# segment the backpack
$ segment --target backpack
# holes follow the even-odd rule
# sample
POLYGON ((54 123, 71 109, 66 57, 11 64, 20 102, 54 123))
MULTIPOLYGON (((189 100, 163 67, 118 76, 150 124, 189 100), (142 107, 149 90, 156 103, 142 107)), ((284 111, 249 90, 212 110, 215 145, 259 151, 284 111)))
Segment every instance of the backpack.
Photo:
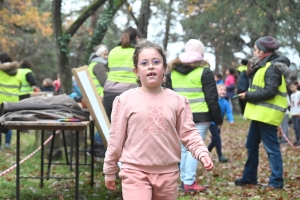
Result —
POLYGON ((248 72, 244 71, 242 72, 241 72, 238 78, 237 84, 237 88, 238 92, 244 92, 248 90, 249 86, 249 78, 246 73, 248 72))

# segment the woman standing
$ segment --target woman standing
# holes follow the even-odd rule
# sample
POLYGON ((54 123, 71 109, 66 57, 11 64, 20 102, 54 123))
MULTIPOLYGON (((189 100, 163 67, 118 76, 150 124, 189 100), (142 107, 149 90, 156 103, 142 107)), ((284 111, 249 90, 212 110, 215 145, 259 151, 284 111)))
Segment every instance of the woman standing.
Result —
POLYGON ((107 79, 104 86, 104 95, 103 102, 106 113, 111 122, 111 117, 112 105, 115 98, 117 96, 129 89, 137 87, 138 85, 136 81, 136 76, 134 72, 134 65, 132 59, 135 48, 138 38, 138 33, 136 29, 129 27, 122 33, 121 41, 118 46, 111 50, 108 57, 108 65, 109 71, 107 79))

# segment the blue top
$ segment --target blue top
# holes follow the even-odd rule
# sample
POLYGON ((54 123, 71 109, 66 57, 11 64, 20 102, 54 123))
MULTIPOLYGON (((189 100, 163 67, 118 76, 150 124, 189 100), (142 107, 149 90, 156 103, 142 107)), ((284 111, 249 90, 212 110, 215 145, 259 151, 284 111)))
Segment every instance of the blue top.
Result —
MULTIPOLYGON (((232 123, 230 122, 234 122, 233 114, 228 101, 224 98, 220 98, 219 96, 218 102, 221 110, 221 114, 223 118, 224 117, 225 113, 227 117, 229 122, 232 123)), ((215 123, 213 122, 210 123, 213 125, 215 125, 215 123)))
POLYGON ((224 84, 224 82, 221 78, 220 80, 216 81, 216 85, 220 84, 224 84))

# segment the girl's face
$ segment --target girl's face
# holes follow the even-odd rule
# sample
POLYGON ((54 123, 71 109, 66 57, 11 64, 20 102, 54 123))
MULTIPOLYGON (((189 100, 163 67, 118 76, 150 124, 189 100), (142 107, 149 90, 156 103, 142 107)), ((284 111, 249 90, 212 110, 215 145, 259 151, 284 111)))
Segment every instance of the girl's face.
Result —
POLYGON ((108 50, 107 50, 103 52, 100 56, 104 58, 106 61, 108 58, 108 50))
POLYGON ((295 92, 297 91, 297 86, 293 84, 289 86, 289 90, 294 93, 295 92))
POLYGON ((218 87, 217 88, 218 92, 218 96, 221 97, 225 97, 226 95, 226 87, 224 86, 220 86, 218 87))
POLYGON ((164 67, 163 59, 161 55, 156 49, 152 48, 142 49, 138 56, 138 59, 137 68, 134 69, 137 76, 139 76, 141 81, 142 85, 141 89, 145 91, 146 92, 153 93, 157 93, 161 92, 161 87, 163 79, 163 76, 166 70, 164 67))

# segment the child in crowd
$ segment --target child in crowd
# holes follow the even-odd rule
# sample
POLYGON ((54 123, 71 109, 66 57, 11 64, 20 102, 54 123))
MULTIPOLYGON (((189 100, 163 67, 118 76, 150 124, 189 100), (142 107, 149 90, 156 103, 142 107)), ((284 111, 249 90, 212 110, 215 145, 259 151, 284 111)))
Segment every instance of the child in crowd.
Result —
POLYGON ((231 98, 234 96, 235 92, 236 81, 236 77, 234 76, 236 76, 235 71, 233 68, 230 68, 226 70, 226 74, 227 76, 225 80, 226 90, 226 99, 228 100, 231 110, 233 110, 232 102, 231 98))
POLYGON ((217 85, 220 84, 224 84, 224 81, 222 79, 222 75, 219 73, 218 73, 214 75, 214 78, 217 85))
MULTIPOLYGON (((216 148, 219 159, 219 162, 227 162, 228 160, 227 158, 223 156, 222 152, 222 148, 221 137, 220 138, 221 131, 219 127, 213 122, 212 122, 209 128, 210 131, 212 135, 212 139, 211 142, 208 146, 208 149, 211 153, 211 151, 215 146, 216 148)), ((221 114, 223 117, 226 113, 226 115, 230 124, 232 125, 234 124, 234 120, 231 108, 230 107, 229 102, 224 98, 226 95, 226 86, 223 84, 218 84, 217 87, 219 98, 219 100, 218 100, 221 110, 221 114)))
POLYGON ((213 164, 208 151, 199 133, 196 128, 192 118, 192 114, 188 100, 181 96, 171 90, 161 87, 164 74, 167 68, 166 59, 164 52, 160 46, 147 40, 140 40, 135 49, 133 56, 134 70, 141 84, 140 87, 128 90, 115 98, 111 118, 111 126, 107 152, 104 163, 105 183, 106 187, 110 190, 116 190, 115 180, 118 169, 117 161, 121 161, 122 168, 118 175, 122 180, 122 192, 124 200, 153 199, 166 199, 173 200, 177 199, 177 183, 179 176, 178 164, 180 160, 181 149, 180 140, 196 159, 202 162, 206 170, 212 170, 213 164))
POLYGON ((41 87, 41 91, 44 92, 53 92, 55 91, 55 87, 54 87, 52 79, 48 78, 45 78, 43 81, 43 86, 41 87))
POLYGON ((290 99, 290 106, 292 117, 292 122, 294 127, 294 131, 296 136, 296 140, 293 144, 296 146, 300 146, 300 91, 297 90, 297 86, 298 86, 297 82, 293 82, 289 84, 288 85, 289 90, 292 92, 290 99))

